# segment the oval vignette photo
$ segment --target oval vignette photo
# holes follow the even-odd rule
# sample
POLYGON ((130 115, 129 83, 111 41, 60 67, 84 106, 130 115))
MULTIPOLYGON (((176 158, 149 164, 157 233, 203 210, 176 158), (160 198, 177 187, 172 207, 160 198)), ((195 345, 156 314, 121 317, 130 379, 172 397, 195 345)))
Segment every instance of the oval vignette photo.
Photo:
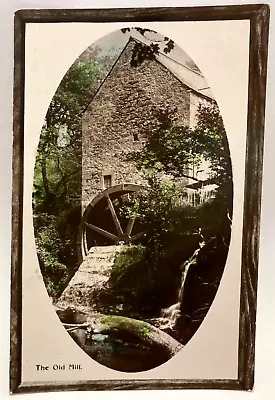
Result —
POLYGON ((215 298, 225 266, 230 243, 233 196, 232 170, 229 146, 221 115, 208 83, 197 65, 173 40, 149 29, 127 27, 103 37, 85 50, 72 65, 62 80, 49 106, 41 132, 36 158, 33 183, 33 218, 36 246, 41 272, 55 311, 68 334, 88 355, 101 364, 118 371, 135 372, 150 370, 168 361, 190 341, 202 323, 215 298))

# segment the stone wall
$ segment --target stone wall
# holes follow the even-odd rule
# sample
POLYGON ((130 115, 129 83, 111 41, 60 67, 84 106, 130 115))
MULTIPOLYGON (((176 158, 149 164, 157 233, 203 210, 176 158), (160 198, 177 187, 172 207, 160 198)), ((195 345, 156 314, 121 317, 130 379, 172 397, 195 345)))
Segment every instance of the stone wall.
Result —
POLYGON ((191 93, 190 91, 190 123, 189 121, 190 127, 194 127, 196 125, 197 121, 197 111, 200 104, 201 104, 204 106, 208 106, 214 103, 211 101, 204 97, 200 96, 196 92, 192 91, 191 93))
POLYGON ((82 177, 82 207, 84 211, 89 202, 100 192, 104 189, 104 176, 111 176, 111 186, 123 183, 142 184, 142 178, 135 168, 125 161, 125 156, 128 152, 141 149, 148 133, 156 125, 155 109, 176 108, 178 123, 190 125, 190 90, 179 81, 169 70, 156 60, 147 60, 137 67, 131 67, 130 63, 133 49, 135 42, 130 41, 127 45, 116 63, 94 97, 83 116, 83 146, 82 177))

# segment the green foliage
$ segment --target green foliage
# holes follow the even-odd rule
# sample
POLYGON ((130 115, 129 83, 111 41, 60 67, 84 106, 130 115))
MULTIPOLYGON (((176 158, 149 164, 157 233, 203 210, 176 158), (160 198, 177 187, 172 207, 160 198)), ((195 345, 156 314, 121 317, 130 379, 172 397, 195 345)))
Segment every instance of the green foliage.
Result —
POLYGON ((196 132, 198 145, 197 150, 202 152, 204 159, 211 161, 211 168, 213 177, 212 181, 218 185, 218 196, 220 197, 220 201, 224 203, 227 210, 231 216, 232 210, 233 193, 232 172, 232 168, 229 147, 225 130, 223 123, 222 118, 216 105, 208 106, 208 107, 200 105, 197 114, 198 119, 197 124, 194 130, 196 132))
MULTIPOLYGON (((158 39, 162 45, 161 47, 158 43, 145 44, 141 42, 135 42, 132 54, 131 65, 133 67, 137 67, 142 64, 146 60, 150 60, 154 59, 158 55, 161 50, 166 54, 170 53, 174 48, 174 41, 166 37, 162 36, 162 40, 158 39)), ((141 28, 137 27, 133 29, 138 32, 142 36, 146 39, 146 33, 152 34, 156 34, 156 32, 146 28, 141 28)), ((131 32, 131 28, 125 28, 121 29, 121 33, 131 32)), ((160 39, 161 35, 157 34, 160 39)))
POLYGON ((77 265, 77 256, 75 244, 77 239, 77 228, 80 216, 80 206, 71 206, 59 212, 59 216, 44 212, 36 212, 34 215, 34 221, 35 237, 38 256, 43 277, 50 295, 54 297, 58 296, 62 291, 68 282, 74 272, 77 265))
POLYGON ((99 321, 103 326, 102 331, 107 332, 111 331, 112 333, 124 331, 129 331, 133 334, 141 335, 145 335, 151 332, 151 325, 146 322, 118 316, 103 315, 99 317, 99 321))
POLYGON ((176 126, 175 121, 174 110, 155 110, 155 111, 157 123, 155 128, 149 133, 144 147, 138 151, 129 153, 126 158, 129 162, 133 162, 140 172, 146 172, 157 173, 162 172, 176 176, 181 175, 186 169, 186 164, 190 161, 191 153, 190 129, 185 126, 176 126))
POLYGON ((96 63, 86 60, 85 61, 77 60, 72 66, 64 77, 59 86, 51 103, 47 113, 46 120, 47 128, 53 130, 53 128, 65 125, 70 133, 73 135, 75 130, 79 128, 79 120, 81 112, 87 103, 87 97, 89 94, 89 89, 93 80, 97 79, 99 75, 99 68, 96 63))
POLYGON ((109 281, 118 304, 123 304, 124 309, 140 313, 154 313, 156 309, 166 304, 166 298, 164 293, 170 282, 170 278, 166 276, 166 281, 161 277, 162 273, 160 269, 156 269, 154 264, 152 255, 148 247, 139 245, 137 246, 132 246, 124 250, 116 256, 109 281))
POLYGON ((81 185, 81 158, 82 154, 81 135, 81 114, 91 98, 91 86, 98 81, 100 74, 100 64, 88 59, 78 59, 63 78, 50 104, 41 133, 35 164, 33 189, 34 226, 40 264, 43 276, 49 293, 54 297, 60 294, 78 266, 76 250, 77 234, 81 216, 80 207, 81 185))
POLYGON ((144 188, 139 194, 138 198, 134 199, 133 204, 125 210, 125 214, 130 218, 138 218, 142 222, 149 222, 153 224, 158 224, 167 219, 169 211, 173 209, 179 200, 180 191, 176 183, 168 179, 162 179, 155 175, 147 175, 150 186, 148 188, 144 188))
POLYGON ((148 239, 146 244, 150 247, 152 254, 156 254, 156 261, 169 236, 173 236, 195 232, 202 227, 213 232, 215 226, 216 231, 220 231, 220 226, 232 209, 232 181, 230 156, 223 124, 217 106, 199 106, 196 125, 193 129, 176 123, 175 110, 156 110, 157 126, 150 133, 142 150, 130 153, 126 157, 128 161, 134 163, 138 170, 142 172, 148 181, 148 188, 140 195, 140 199, 127 207, 129 218, 137 217, 149 227, 148 239), (209 161, 212 176, 208 183, 216 183, 218 187, 218 194, 215 200, 199 206, 191 206, 180 201, 181 195, 178 178, 187 177, 186 170, 188 164, 200 164, 203 159, 209 161), (189 229, 184 228, 189 225, 189 229))
POLYGON ((165 305, 166 299, 164 294, 167 287, 167 280, 160 279, 161 272, 160 268, 156 269, 153 260, 152 254, 150 254, 149 247, 140 246, 133 246, 124 250, 116 256, 110 279, 110 284, 118 304, 123 304, 123 309, 142 314, 152 314, 161 307, 165 305))
POLYGON ((147 238, 142 245, 128 247, 116 256, 110 279, 111 288, 117 304, 123 304, 124 313, 136 313, 139 315, 155 316, 161 308, 166 307, 178 301, 177 294, 181 283, 182 275, 187 263, 195 264, 201 243, 213 240, 214 237, 221 242, 223 247, 217 247, 217 253, 215 257, 219 260, 221 248, 228 248, 230 237, 230 223, 225 214, 223 209, 216 200, 196 206, 179 204, 167 211, 165 219, 161 219, 161 214, 156 213, 154 223, 149 225, 147 238))
MULTIPOLYGON (((147 177, 149 188, 147 192, 148 198, 141 203, 137 214, 137 203, 133 211, 142 219, 150 223, 157 219, 159 224, 159 233, 154 232, 154 236, 158 242, 164 232, 175 223, 170 218, 170 212, 177 204, 180 191, 174 179, 191 176, 186 166, 194 165, 199 166, 203 160, 209 161, 210 176, 206 183, 218 185, 215 204, 220 224, 227 213, 231 216, 232 210, 233 193, 232 178, 232 170, 229 149, 223 122, 216 105, 206 106, 200 105, 198 109, 196 126, 192 129, 176 122, 175 110, 156 110, 155 112, 158 123, 148 136, 144 148, 139 151, 129 153, 125 158, 135 165, 137 169, 147 177), (175 194, 171 204, 168 193, 161 184, 164 175, 166 178, 166 186, 170 178, 171 186, 175 194), (164 223, 160 222, 163 218, 164 223)), ((206 182, 200 181, 194 176, 195 183, 200 187, 206 182)))
POLYGON ((36 204, 40 204, 44 202, 47 207, 57 208, 56 203, 58 199, 62 202, 68 202, 68 195, 74 193, 73 189, 79 188, 73 196, 79 196, 80 192, 79 183, 79 176, 81 172, 81 112, 88 100, 87 97, 89 88, 93 79, 97 79, 98 69, 97 65, 89 61, 77 61, 70 69, 63 79, 55 95, 50 104, 41 134, 37 153, 34 180, 34 200, 36 204))
POLYGON ((54 297, 59 293, 62 288, 64 281, 64 277, 66 274, 66 266, 59 261, 60 257, 60 252, 62 248, 62 242, 60 238, 57 230, 55 226, 54 220, 47 215, 42 215, 44 216, 40 218, 40 223, 35 221, 36 227, 39 223, 40 228, 37 232, 36 239, 37 251, 41 269, 46 285, 48 291, 51 296, 54 297), (44 218, 43 223, 41 219, 44 218))
POLYGON ((110 278, 110 283, 113 289, 116 293, 119 299, 123 300, 130 299, 130 303, 133 303, 140 294, 142 292, 146 292, 152 288, 147 286, 151 286, 152 282, 148 281, 148 276, 145 276, 141 270, 139 274, 139 267, 145 264, 144 263, 146 248, 143 246, 139 245, 137 246, 131 246, 129 249, 123 250, 116 256, 110 278))
POLYGON ((77 259, 76 246, 71 244, 76 244, 77 238, 77 226, 79 222, 80 212, 80 208, 70 206, 58 215, 52 215, 48 213, 41 213, 37 212, 34 221, 35 235, 37 250, 41 271, 49 294, 54 298, 58 296, 62 291, 75 271, 77 264, 77 259))
POLYGON ((129 219, 137 218, 146 231, 146 235, 142 242, 147 248, 146 260, 150 265, 150 269, 154 270, 157 268, 158 262, 164 250, 167 239, 170 233, 175 229, 171 215, 176 206, 179 204, 180 192, 178 185, 174 182, 168 179, 162 179, 154 174, 147 176, 148 180, 149 186, 139 193, 138 198, 133 200, 134 203, 125 205, 123 211, 129 219))
MULTIPOLYGON (((149 312, 153 313, 157 308, 178 301, 173 296, 180 286, 182 271, 191 263, 195 265, 201 244, 216 238, 224 247, 228 247, 230 236, 230 221, 227 214, 231 210, 232 194, 232 185, 230 156, 222 121, 216 106, 205 107, 201 106, 198 113, 198 123, 193 129, 176 123, 175 113, 170 111, 158 111, 157 116, 158 124, 149 134, 144 148, 140 151, 134 152, 127 155, 127 161, 134 163, 147 179, 148 185, 131 204, 127 205, 123 210, 129 218, 136 218, 147 227, 147 234, 142 246, 134 246, 122 252, 116 257, 111 277, 112 287, 119 301, 140 312, 144 312, 148 299, 152 308, 149 312), (212 172, 212 181, 219 185, 220 194, 210 201, 196 205, 192 205, 182 202, 181 192, 177 179, 186 176, 186 165, 190 163, 199 165, 203 159, 209 161, 212 172), (226 190, 222 192, 224 183, 226 190)), ((219 258, 219 252, 221 247, 217 247, 217 258, 219 258)))
POLYGON ((175 110, 156 110, 156 117, 158 121, 157 127, 149 133, 145 146, 142 150, 130 153, 127 157, 128 161, 133 162, 140 171, 162 172, 177 177, 186 176, 187 164, 199 165, 203 159, 210 162, 210 168, 213 173, 213 181, 219 183, 231 178, 231 167, 229 149, 223 124, 217 105, 205 106, 200 105, 198 110, 197 125, 193 128, 176 123, 175 110))

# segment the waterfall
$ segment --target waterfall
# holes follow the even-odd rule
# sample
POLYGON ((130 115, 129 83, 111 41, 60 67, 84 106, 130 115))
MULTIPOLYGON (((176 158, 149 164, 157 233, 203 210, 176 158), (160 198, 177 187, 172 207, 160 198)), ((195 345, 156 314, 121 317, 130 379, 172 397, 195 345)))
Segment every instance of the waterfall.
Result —
POLYGON ((197 204, 196 203, 196 195, 197 191, 195 189, 187 188, 186 188, 187 199, 187 203, 193 205, 197 204))
POLYGON ((196 249, 192 255, 183 265, 183 271, 181 280, 181 284, 179 289, 177 299, 177 303, 173 304, 167 308, 162 310, 161 319, 161 323, 159 327, 162 330, 166 330, 168 329, 173 330, 180 313, 181 304, 182 304, 184 296, 184 289, 187 276, 190 266, 196 262, 197 256, 199 252, 205 244, 204 240, 202 240, 199 245, 199 248, 196 249))
POLYGON ((198 189, 189 188, 187 187, 184 189, 182 199, 183 203, 186 203, 194 206, 197 205, 201 204, 215 197, 216 193, 216 189, 219 187, 215 184, 211 184, 209 185, 205 185, 198 189))
POLYGON ((202 188, 198 189, 199 201, 200 205, 201 204, 207 201, 215 196, 216 192, 216 190, 218 186, 214 184, 210 185, 204 186, 202 188))

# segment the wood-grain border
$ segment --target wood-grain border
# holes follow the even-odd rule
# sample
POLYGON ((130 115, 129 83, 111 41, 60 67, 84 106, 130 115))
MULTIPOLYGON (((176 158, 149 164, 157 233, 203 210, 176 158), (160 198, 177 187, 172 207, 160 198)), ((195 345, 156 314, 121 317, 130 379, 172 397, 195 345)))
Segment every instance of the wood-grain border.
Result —
POLYGON ((203 7, 169 8, 89 9, 58 9, 20 10, 15 13, 14 24, 14 93, 13 156, 13 173, 11 271, 11 341, 10 364, 10 393, 21 393, 47 391, 82 390, 179 389, 206 389, 249 390, 253 389, 254 377, 255 329, 259 242, 264 131, 268 41, 269 17, 269 6, 264 4, 255 4, 251 5, 242 5, 203 7), (170 21, 245 20, 250 20, 250 56, 247 137, 243 235, 241 277, 240 320, 239 355, 238 380, 142 380, 120 381, 116 380, 75 382, 52 382, 27 385, 21 383, 22 318, 22 237, 23 215, 23 188, 24 176, 23 166, 24 144, 24 95, 25 73, 25 28, 27 23, 49 23, 84 22, 88 23, 170 21))

